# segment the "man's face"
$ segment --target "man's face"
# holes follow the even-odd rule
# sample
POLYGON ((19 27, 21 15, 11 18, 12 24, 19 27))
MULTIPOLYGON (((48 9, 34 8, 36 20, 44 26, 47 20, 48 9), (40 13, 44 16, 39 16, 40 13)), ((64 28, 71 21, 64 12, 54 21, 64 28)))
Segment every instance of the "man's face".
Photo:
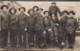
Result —
POLYGON ((3 11, 7 12, 8 9, 5 7, 4 6, 3 11))
POLYGON ((47 11, 45 14, 45 16, 48 16, 49 15, 47 11))
POLYGON ((69 14, 65 13, 64 12, 63 16, 67 16, 69 14))
POLYGON ((34 8, 34 11, 37 11, 37 8, 34 8))
POLYGON ((43 11, 39 10, 38 13, 41 13, 43 11))
POLYGON ((24 13, 24 8, 23 10, 21 7, 20 12, 24 13))
POLYGON ((33 11, 30 11, 30 14, 33 15, 33 11))
POLYGON ((73 17, 74 16, 71 12, 69 15, 69 17, 73 17))
POLYGON ((13 15, 15 13, 14 9, 12 9, 11 12, 13 15))

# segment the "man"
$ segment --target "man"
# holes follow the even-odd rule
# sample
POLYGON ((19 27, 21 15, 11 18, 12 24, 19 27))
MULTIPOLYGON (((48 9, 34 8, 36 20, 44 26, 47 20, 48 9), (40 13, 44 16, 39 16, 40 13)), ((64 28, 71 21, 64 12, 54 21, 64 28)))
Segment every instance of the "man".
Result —
POLYGON ((24 7, 20 7, 19 9, 20 13, 18 17, 19 21, 18 23, 19 25, 19 29, 18 27, 19 31, 18 37, 19 41, 19 46, 20 48, 24 47, 25 49, 27 41, 26 40, 26 34, 28 23, 28 17, 25 13, 26 9, 24 7))
POLYGON ((10 8, 6 5, 2 5, 1 8, 2 12, 3 11, 1 15, 1 20, 2 32, 2 36, 1 40, 2 38, 1 43, 1 48, 6 48, 7 46, 8 34, 9 25, 9 21, 8 17, 9 19, 8 14, 8 8, 10 8))
POLYGON ((41 13, 43 10, 42 8, 39 8, 38 12, 39 13, 35 15, 35 25, 36 37, 36 44, 37 46, 35 47, 40 48, 42 47, 42 42, 43 38, 42 40, 43 27, 43 17, 41 13))
POLYGON ((28 33, 29 39, 28 37, 29 41, 28 39, 29 43, 29 47, 34 47, 34 41, 35 33, 34 28, 35 20, 34 13, 33 9, 29 9, 28 13, 29 15, 29 19, 28 23, 29 21, 28 26, 28 33))
POLYGON ((35 16, 38 12, 39 7, 38 6, 34 6, 33 8, 34 14, 35 16))
POLYGON ((59 30, 59 22, 55 16, 55 13, 53 13, 52 16, 51 21, 52 19, 52 25, 51 23, 54 35, 54 42, 55 46, 59 46, 59 33, 60 35, 59 30))
POLYGON ((53 2, 51 6, 49 8, 49 14, 51 17, 54 12, 56 18, 57 17, 59 16, 57 14, 58 12, 61 17, 61 12, 58 6, 57 7, 55 2, 53 2))
POLYGON ((53 33, 51 23, 51 19, 49 15, 49 12, 48 11, 44 11, 44 15, 45 15, 43 19, 44 31, 43 33, 44 37, 43 36, 44 42, 44 46, 46 49, 47 45, 53 45, 53 38, 54 40, 53 33))
POLYGON ((17 34, 18 30, 18 17, 16 15, 17 10, 14 8, 10 8, 9 12, 10 24, 10 36, 11 48, 16 48, 17 42, 17 36, 18 32, 17 34))
POLYGON ((76 19, 74 18, 75 14, 75 12, 74 11, 70 11, 69 14, 68 19, 66 21, 66 28, 68 40, 69 48, 72 49, 74 48, 75 39, 76 33, 75 35, 76 31, 77 27, 78 27, 78 23, 76 19))
POLYGON ((61 48, 63 48, 66 44, 66 40, 67 36, 66 31, 66 21, 68 17, 69 13, 67 10, 63 10, 65 11, 62 11, 62 17, 60 21, 60 33, 61 31, 60 38, 60 44, 61 42, 60 47, 61 48))

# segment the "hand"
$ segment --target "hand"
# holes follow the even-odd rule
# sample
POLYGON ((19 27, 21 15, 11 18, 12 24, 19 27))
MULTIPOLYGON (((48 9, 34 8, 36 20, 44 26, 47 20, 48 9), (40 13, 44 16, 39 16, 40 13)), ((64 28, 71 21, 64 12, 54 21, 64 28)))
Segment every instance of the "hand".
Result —
POLYGON ((64 41, 63 43, 62 41, 61 45, 65 45, 64 41))
POLYGON ((46 34, 46 31, 43 31, 43 34, 46 34))
POLYGON ((52 31, 52 29, 48 29, 48 31, 52 31))
POLYGON ((23 29, 26 31, 27 31, 27 28, 23 29))
POLYGON ((58 26, 59 26, 59 24, 55 24, 58 26))

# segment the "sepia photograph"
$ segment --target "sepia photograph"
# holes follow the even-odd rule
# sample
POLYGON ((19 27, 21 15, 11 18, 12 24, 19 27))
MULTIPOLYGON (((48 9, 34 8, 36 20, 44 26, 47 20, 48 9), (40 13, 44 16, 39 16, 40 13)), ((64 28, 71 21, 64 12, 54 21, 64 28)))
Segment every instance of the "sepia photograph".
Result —
POLYGON ((73 1, 0 1, 0 51, 79 51, 80 49, 80 2, 76 1, 77 2, 73 1))

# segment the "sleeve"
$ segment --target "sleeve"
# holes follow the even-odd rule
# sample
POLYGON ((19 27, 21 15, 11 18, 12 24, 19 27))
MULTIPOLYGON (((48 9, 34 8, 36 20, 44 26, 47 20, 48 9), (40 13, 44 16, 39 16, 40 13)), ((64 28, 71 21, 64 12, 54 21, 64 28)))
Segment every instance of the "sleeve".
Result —
POLYGON ((28 28, 29 20, 29 16, 25 15, 24 21, 25 23, 25 28, 28 28))
POLYGON ((51 15, 51 5, 48 10, 49 12, 50 17, 51 15))
POLYGON ((74 22, 75 27, 75 31, 79 26, 79 25, 77 21, 77 19, 75 19, 75 24, 74 22))
POLYGON ((62 15, 60 10, 58 6, 57 8, 57 12, 58 12, 60 16, 62 15))

